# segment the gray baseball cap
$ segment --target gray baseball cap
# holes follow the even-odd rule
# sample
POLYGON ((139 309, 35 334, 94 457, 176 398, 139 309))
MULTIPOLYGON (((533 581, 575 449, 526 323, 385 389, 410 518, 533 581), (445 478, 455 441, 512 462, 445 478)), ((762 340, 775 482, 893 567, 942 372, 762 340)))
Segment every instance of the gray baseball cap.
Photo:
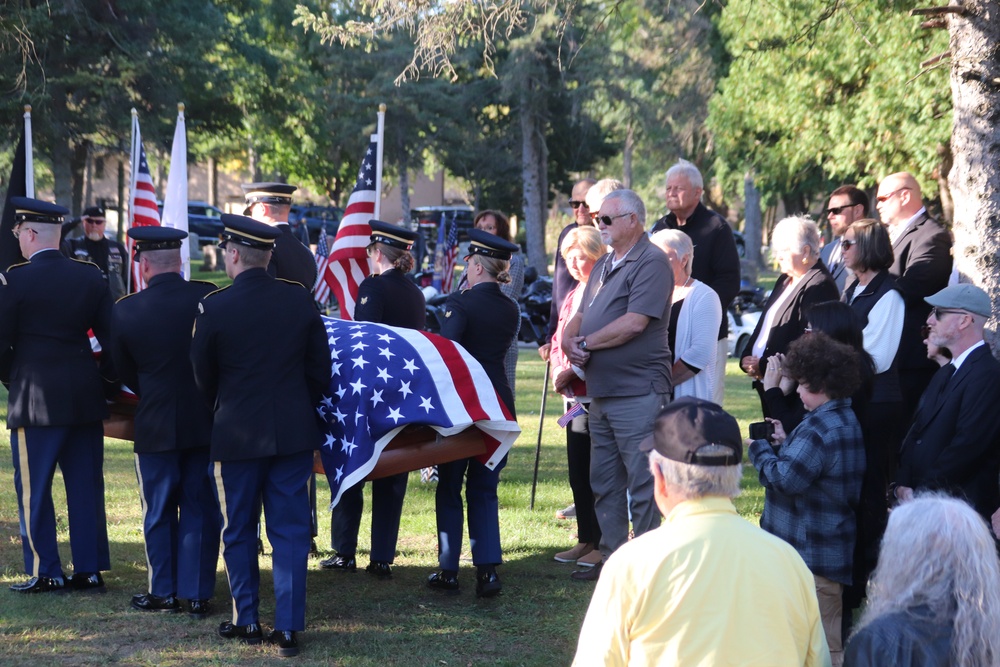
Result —
POLYGON ((926 303, 936 307, 964 310, 989 318, 992 311, 992 304, 990 298, 985 291, 974 285, 966 283, 951 285, 924 299, 926 303))

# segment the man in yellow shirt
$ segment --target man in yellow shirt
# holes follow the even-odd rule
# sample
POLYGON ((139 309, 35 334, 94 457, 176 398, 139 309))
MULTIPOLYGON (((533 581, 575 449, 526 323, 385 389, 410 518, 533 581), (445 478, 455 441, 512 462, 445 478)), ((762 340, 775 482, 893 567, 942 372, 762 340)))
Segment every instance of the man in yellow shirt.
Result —
POLYGON ((783 665, 830 666, 830 657, 819 613, 813 578, 805 563, 790 545, 739 518, 731 499, 737 495, 742 474, 742 444, 737 421, 713 402, 683 397, 659 411, 653 433, 640 446, 649 453, 656 503, 665 518, 663 525, 621 546, 604 566, 582 628, 574 665, 783 665))

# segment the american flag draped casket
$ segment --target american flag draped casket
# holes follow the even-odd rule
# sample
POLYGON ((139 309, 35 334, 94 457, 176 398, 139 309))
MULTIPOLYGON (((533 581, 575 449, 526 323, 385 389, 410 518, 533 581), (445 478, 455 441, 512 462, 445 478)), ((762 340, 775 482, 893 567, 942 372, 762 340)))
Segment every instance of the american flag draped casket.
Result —
MULTIPOLYGON (((331 485, 333 504, 338 502, 342 491, 367 478, 379 477, 473 456, 492 469, 508 452, 521 431, 502 402, 481 365, 456 343, 435 334, 365 322, 324 318, 333 366, 329 386, 316 410, 324 425, 320 454, 331 485)), ((131 405, 120 403, 113 407, 111 419, 105 422, 105 435, 132 440, 131 405)))

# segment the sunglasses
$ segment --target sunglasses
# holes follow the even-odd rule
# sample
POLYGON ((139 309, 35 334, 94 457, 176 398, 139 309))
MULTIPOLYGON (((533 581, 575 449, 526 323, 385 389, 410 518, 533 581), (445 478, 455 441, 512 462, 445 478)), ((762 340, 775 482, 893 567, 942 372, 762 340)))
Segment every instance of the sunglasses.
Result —
POLYGON ((907 187, 903 187, 896 190, 886 195, 877 196, 875 200, 879 203, 883 203, 887 201, 897 194, 905 190, 911 190, 907 187))
POLYGON ((933 307, 930 312, 936 320, 940 320, 942 315, 951 314, 966 314, 966 311, 962 310, 941 308, 939 307, 933 307))
POLYGON ((844 239, 840 242, 843 250, 849 250, 852 246, 857 245, 858 241, 856 240, 850 240, 844 239))
POLYGON ((832 207, 826 209, 826 215, 838 215, 842 213, 845 209, 853 208, 854 204, 842 205, 844 206, 832 207))
POLYGON ((605 226, 611 226, 614 220, 623 217, 630 216, 631 212, 627 213, 624 213, 612 216, 604 215, 596 218, 599 222, 605 226))
POLYGON ((570 199, 569 204, 573 210, 577 209, 581 206, 587 208, 587 204, 583 201, 571 200, 570 199))

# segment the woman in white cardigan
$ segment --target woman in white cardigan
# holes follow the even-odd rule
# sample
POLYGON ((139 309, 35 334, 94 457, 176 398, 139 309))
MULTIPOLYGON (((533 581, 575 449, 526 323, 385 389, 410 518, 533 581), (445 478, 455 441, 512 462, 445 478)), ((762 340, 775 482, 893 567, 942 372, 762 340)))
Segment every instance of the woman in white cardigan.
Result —
POLYGON ((724 378, 717 378, 715 372, 718 349, 715 339, 721 323, 722 309, 717 293, 705 284, 691 277, 694 248, 689 235, 677 230, 663 230, 653 234, 650 240, 665 252, 673 269, 674 285, 669 336, 673 359, 672 373, 674 398, 692 396, 712 401, 716 382, 722 382, 724 378))

